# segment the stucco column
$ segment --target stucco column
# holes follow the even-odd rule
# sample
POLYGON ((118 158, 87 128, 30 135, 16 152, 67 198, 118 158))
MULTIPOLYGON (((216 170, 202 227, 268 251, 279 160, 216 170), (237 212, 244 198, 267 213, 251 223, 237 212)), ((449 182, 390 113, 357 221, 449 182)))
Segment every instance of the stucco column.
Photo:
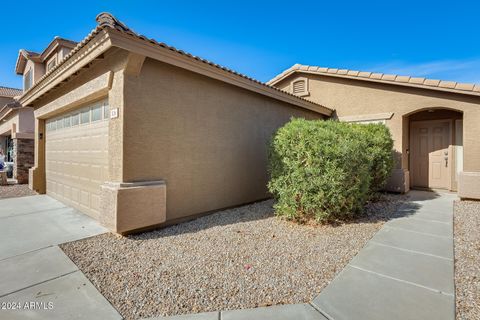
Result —
POLYGON ((34 166, 34 139, 13 138, 13 160, 14 164, 13 169, 13 178, 16 179, 19 184, 23 184, 28 183, 29 175, 29 169, 34 166))
MULTIPOLYGON (((135 98, 135 86, 145 57, 133 54, 129 54, 126 60, 125 68, 115 72, 111 88, 109 92, 109 106, 112 113, 109 122, 109 181, 102 183, 101 214, 99 218, 101 223, 112 231, 123 234, 136 230, 162 223, 166 220, 166 186, 163 180, 136 182, 126 181, 125 177, 126 161, 132 161, 126 147, 125 139, 129 134, 126 130, 126 118, 133 115, 136 111, 129 97, 135 98)), ((142 165, 140 160, 137 165, 142 165)))
POLYGON ((35 166, 29 170, 29 188, 41 194, 46 194, 45 164, 45 120, 36 118, 35 123, 34 153, 35 155, 34 160, 35 166))
POLYGON ((458 180, 458 196, 463 199, 473 199, 480 200, 480 141, 479 143, 480 129, 478 119, 480 119, 480 110, 470 110, 464 112, 463 119, 463 171, 459 173, 458 180))
MULTIPOLYGON (((390 177, 385 187, 386 191, 404 193, 409 191, 410 187, 408 165, 408 156, 406 152, 408 144, 408 131, 405 135, 405 119, 399 114, 394 114, 392 118, 386 121, 386 125, 390 130, 393 137, 395 137, 394 142, 394 166, 390 177)), ((408 129, 408 120, 407 122, 407 131, 408 129)))

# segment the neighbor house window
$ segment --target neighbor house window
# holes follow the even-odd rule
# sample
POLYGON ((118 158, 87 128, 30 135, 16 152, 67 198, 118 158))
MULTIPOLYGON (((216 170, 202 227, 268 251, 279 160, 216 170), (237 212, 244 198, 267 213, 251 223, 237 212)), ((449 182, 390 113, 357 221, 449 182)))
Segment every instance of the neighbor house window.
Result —
POLYGON ((296 95, 302 96, 309 95, 308 88, 308 80, 305 78, 300 78, 295 80, 294 80, 291 85, 292 89, 292 93, 296 95))
POLYGON ((52 58, 47 64, 47 72, 48 72, 53 69, 56 65, 57 62, 56 57, 52 58))
POLYGON ((25 73, 24 78, 24 91, 26 91, 31 88, 32 84, 32 73, 31 69, 25 73))

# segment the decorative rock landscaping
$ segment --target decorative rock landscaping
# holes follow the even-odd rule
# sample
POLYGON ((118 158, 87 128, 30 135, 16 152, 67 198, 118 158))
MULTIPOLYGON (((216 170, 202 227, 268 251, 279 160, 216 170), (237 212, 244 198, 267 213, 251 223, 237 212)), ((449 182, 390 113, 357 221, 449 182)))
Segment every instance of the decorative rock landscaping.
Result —
POLYGON ((19 197, 26 196, 36 195, 37 193, 29 189, 28 184, 8 184, 4 186, 0 186, 0 199, 5 198, 19 197))
POLYGON ((457 320, 461 320, 480 319, 480 220, 480 202, 476 201, 456 201, 454 208, 454 221, 455 257, 455 273, 456 295, 456 306, 457 320))
POLYGON ((135 319, 155 316, 184 314, 274 305, 310 302, 343 268, 405 200, 403 195, 386 195, 381 201, 369 204, 365 214, 354 221, 338 223, 334 225, 299 225, 273 217, 272 200, 223 211, 179 225, 127 237, 106 234, 62 245, 62 248, 106 298, 113 304, 126 319, 135 319))

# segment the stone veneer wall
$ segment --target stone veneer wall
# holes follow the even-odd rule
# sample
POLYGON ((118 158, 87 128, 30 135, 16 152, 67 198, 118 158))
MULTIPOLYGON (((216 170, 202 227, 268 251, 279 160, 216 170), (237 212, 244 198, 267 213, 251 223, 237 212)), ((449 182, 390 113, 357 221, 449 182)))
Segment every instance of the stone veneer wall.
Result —
POLYGON ((17 139, 13 139, 13 160, 14 164, 13 173, 13 178, 17 180, 19 184, 23 184, 28 183, 29 175, 29 169, 34 166, 34 139, 17 139))

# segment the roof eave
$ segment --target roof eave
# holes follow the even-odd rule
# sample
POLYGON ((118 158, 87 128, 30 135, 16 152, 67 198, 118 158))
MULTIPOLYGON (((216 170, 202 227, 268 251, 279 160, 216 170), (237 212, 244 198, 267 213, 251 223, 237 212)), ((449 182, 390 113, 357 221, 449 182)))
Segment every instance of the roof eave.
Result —
POLYGON ((25 68, 27 60, 31 60, 35 62, 41 62, 41 56, 37 54, 33 55, 29 54, 26 50, 22 49, 21 49, 17 58, 15 69, 16 74, 19 75, 23 75, 25 68))
POLYGON ((121 48, 128 51, 137 53, 156 60, 160 61, 219 80, 241 87, 250 91, 253 91, 270 97, 279 100, 328 116, 333 114, 333 110, 310 101, 265 84, 248 79, 236 74, 226 71, 222 69, 186 55, 181 54, 151 41, 137 36, 124 33, 115 29, 108 28, 107 31, 111 39, 113 46, 121 48))
POLYGON ((51 71, 46 74, 18 99, 23 106, 30 106, 38 99, 52 89, 60 85, 87 65, 97 57, 102 54, 113 46, 133 52, 189 70, 247 89, 278 100, 328 116, 332 116, 333 110, 292 94, 235 72, 226 68, 186 53, 182 51, 137 34, 132 31, 109 14, 102 13, 97 16, 98 26, 86 37, 61 61, 51 71))
POLYGON ((16 59, 15 71, 17 75, 23 75, 26 63, 26 57, 24 51, 25 50, 20 50, 18 54, 17 61, 16 59))
POLYGON ((52 53, 59 47, 66 47, 70 49, 74 48, 76 46, 76 42, 69 40, 57 37, 55 39, 50 42, 46 49, 40 54, 41 60, 44 61, 51 56, 52 53))
POLYGON ((1 109, 0 110, 0 121, 2 121, 6 118, 10 116, 14 109, 13 109, 9 107, 5 106, 1 109))
POLYGON ((413 88, 417 88, 426 90, 430 90, 460 94, 472 96, 480 96, 480 91, 463 90, 455 88, 442 87, 438 86, 432 86, 424 84, 417 84, 409 82, 391 81, 366 77, 354 76, 346 74, 341 74, 308 70, 308 66, 298 65, 300 64, 295 64, 267 82, 267 84, 274 86, 292 75, 296 73, 311 74, 321 76, 341 78, 360 81, 364 81, 396 86, 400 86, 413 88))
POLYGON ((71 54, 67 55, 54 69, 45 75, 34 84, 31 88, 18 98, 19 102, 24 106, 30 106, 38 99, 55 87, 66 81, 74 74, 83 68, 99 56, 112 47, 106 32, 102 29, 96 28, 80 43, 71 52, 71 54), (96 41, 90 41, 94 39, 96 41))

